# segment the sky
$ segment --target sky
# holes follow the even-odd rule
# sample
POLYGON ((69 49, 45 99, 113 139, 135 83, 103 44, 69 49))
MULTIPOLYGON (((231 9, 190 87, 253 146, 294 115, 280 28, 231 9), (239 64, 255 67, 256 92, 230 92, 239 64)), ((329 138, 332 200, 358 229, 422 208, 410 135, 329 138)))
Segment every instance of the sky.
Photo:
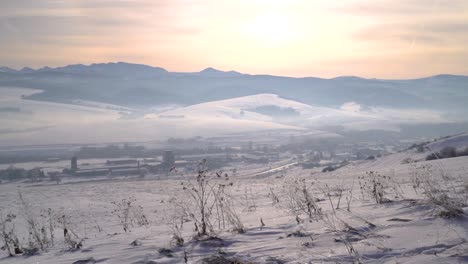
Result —
POLYGON ((162 67, 170 71, 189 72, 198 71, 208 67, 254 74, 269 74, 300 77, 304 76, 329 77, 352 75, 370 78, 413 78, 445 73, 468 75, 468 0, 130 0, 0 0, 0 65, 14 68, 56 66, 79 63, 83 64, 124 61, 162 67))

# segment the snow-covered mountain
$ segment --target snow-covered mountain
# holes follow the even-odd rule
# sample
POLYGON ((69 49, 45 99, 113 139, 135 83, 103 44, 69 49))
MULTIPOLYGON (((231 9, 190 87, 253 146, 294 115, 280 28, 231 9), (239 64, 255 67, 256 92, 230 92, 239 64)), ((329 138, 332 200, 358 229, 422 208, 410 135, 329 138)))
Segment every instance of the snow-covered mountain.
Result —
POLYGON ((402 112, 395 110, 380 108, 361 109, 360 105, 352 102, 345 104, 339 108, 326 107, 306 104, 293 100, 286 99, 274 94, 259 94, 192 105, 171 110, 156 114, 151 114, 147 116, 151 118, 156 116, 163 117, 214 119, 218 118, 227 119, 234 119, 280 123, 305 128, 318 128, 326 126, 335 126, 339 125, 347 128, 360 130, 373 129, 393 130, 397 129, 397 125, 402 123, 433 122, 444 122, 444 119, 436 112, 409 110, 402 112))
MULTIPOLYGON (((50 102, 64 104, 103 106, 107 109, 133 109, 120 112, 124 119, 137 119, 143 116, 168 122, 175 117, 180 121, 182 117, 194 124, 209 120, 213 121, 212 125, 222 124, 226 127, 226 122, 236 123, 238 128, 245 124, 249 129, 276 128, 284 128, 325 130, 343 134, 347 131, 361 131, 384 130, 413 137, 436 137, 444 135, 460 133, 468 130, 468 109, 465 104, 468 99, 468 76, 441 75, 413 80, 388 80, 368 79, 351 76, 326 79, 309 77, 305 78, 295 78, 266 75, 252 75, 231 71, 223 71, 212 68, 207 68, 199 72, 180 73, 169 72, 162 68, 121 62, 84 65, 78 64, 55 68, 45 67, 37 70, 25 67, 21 70, 15 70, 5 67, 0 69, 0 87, 25 87, 40 90, 32 94, 20 94, 21 98, 30 101, 50 102), (161 113, 162 109, 171 109, 161 113)), ((12 103, 7 107, 22 108, 12 103)), ((25 104, 24 100, 19 100, 20 104, 25 104)), ((173 119, 169 123, 177 123, 173 119)))
POLYGON ((335 108, 349 102, 354 102, 360 105, 372 107, 429 109, 442 110, 463 118, 467 113, 465 103, 468 98, 468 76, 441 75, 411 80, 390 80, 368 79, 351 76, 328 79, 308 77, 304 78, 293 78, 280 76, 243 74, 235 71, 222 71, 210 67, 198 72, 170 72, 162 68, 122 62, 115 63, 100 63, 88 65, 77 64, 54 68, 46 67, 35 70, 27 67, 20 70, 13 70, 5 67, 0 69, 0 86, 29 87, 43 90, 43 93, 32 95, 30 99, 64 102, 74 100, 101 101, 105 103, 135 107, 169 104, 189 105, 264 93, 276 94, 282 97, 308 104, 335 108))

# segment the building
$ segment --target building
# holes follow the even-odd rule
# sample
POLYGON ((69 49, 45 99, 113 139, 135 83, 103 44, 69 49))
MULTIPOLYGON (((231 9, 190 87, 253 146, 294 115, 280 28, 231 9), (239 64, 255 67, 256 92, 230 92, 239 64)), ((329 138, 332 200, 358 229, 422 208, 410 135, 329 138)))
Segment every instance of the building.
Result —
POLYGON ((78 162, 77 157, 72 157, 71 160, 71 165, 70 169, 72 174, 74 174, 78 169, 77 160, 78 162))
POLYGON ((173 152, 174 151, 164 151, 163 154, 162 158, 162 162, 161 167, 167 169, 169 169, 174 166, 175 162, 175 156, 173 152))

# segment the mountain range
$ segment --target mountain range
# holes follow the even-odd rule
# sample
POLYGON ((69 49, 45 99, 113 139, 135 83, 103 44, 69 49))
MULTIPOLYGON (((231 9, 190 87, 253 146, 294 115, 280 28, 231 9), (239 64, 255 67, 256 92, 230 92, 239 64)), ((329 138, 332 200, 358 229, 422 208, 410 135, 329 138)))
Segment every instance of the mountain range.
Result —
POLYGON ((87 65, 78 64, 55 68, 45 67, 38 69, 24 68, 18 71, 7 67, 0 67, 0 86, 23 87, 43 90, 26 98, 31 99, 58 102, 72 102, 76 100, 86 100, 139 108, 166 104, 189 105, 258 94, 276 94, 283 98, 294 100, 303 103, 336 108, 350 102, 366 107, 380 107, 404 109, 425 109, 438 110, 462 117, 467 111, 466 103, 468 99, 468 76, 440 75, 416 79, 400 80, 367 79, 353 76, 340 77, 328 79, 311 77, 297 78, 278 76, 245 74, 234 71, 222 71, 210 68, 197 72, 186 73, 178 72, 170 72, 162 68, 130 63, 120 62, 116 63, 103 63, 87 65))
POLYGON ((121 62, 86 65, 71 65, 54 68, 46 67, 38 69, 26 68, 16 70, 6 67, 0 67, 0 122, 5 129, 0 129, 0 145, 83 142, 128 142, 175 137, 211 136, 267 130, 295 130, 308 135, 351 138, 367 141, 373 138, 380 140, 392 140, 436 137, 444 135, 466 132, 468 128, 468 76, 444 75, 408 80, 367 79, 353 76, 345 76, 329 79, 310 77, 300 78, 266 75, 254 75, 208 68, 198 72, 170 72, 162 68, 121 62))

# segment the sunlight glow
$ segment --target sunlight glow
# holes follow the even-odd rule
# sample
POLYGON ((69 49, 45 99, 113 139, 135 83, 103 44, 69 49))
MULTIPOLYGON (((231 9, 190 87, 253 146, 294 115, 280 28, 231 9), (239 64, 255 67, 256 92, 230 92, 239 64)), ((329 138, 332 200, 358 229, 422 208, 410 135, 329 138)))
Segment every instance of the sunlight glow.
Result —
POLYGON ((293 42, 297 40, 297 35, 298 29, 293 17, 287 13, 274 10, 268 11, 259 14, 252 19, 247 21, 243 24, 241 29, 249 40, 253 41, 255 45, 262 46, 282 46, 293 42))
POLYGON ((186 0, 156 1, 152 0, 116 1, 51 1, 24 0, 18 1, 0 1, 0 28, 1 42, 0 57, 4 65, 19 68, 25 67, 61 66, 72 63, 95 63, 113 61, 124 61, 161 66, 172 71, 196 71, 209 67, 232 69, 242 72, 275 74, 301 77, 306 76, 334 77, 340 75, 354 75, 373 78, 402 78, 426 76, 447 72, 453 74, 467 74, 468 51, 465 46, 468 41, 467 27, 468 1, 456 0, 453 4, 430 5, 421 0, 408 1, 400 0, 373 1, 369 0, 323 1, 288 0, 186 0))

